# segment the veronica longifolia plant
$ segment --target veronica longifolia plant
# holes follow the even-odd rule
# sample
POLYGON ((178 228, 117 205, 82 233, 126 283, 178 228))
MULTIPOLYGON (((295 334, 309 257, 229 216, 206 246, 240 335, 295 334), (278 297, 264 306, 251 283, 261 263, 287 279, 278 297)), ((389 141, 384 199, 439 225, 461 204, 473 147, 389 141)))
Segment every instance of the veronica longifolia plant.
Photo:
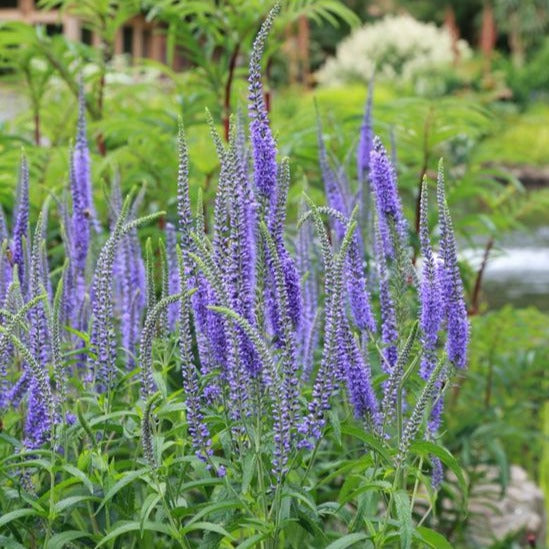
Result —
POLYGON ((105 481, 103 503, 89 499, 96 535, 106 543, 116 489, 142 477, 147 479, 145 493, 136 489, 141 525, 186 547, 196 547, 203 530, 232 541, 255 538, 261 547, 295 546, 308 535, 312 546, 324 546, 345 531, 358 543, 367 539, 383 548, 399 535, 405 548, 426 533, 413 528, 414 508, 407 491, 432 471, 434 488, 442 482, 441 464, 450 465, 459 477, 454 461, 438 443, 444 391, 454 370, 466 367, 469 332, 454 236, 440 166, 436 192, 440 238, 438 251, 430 239, 427 180, 421 189, 420 260, 417 274, 410 261, 408 228, 397 186, 397 168, 372 130, 372 98, 370 92, 361 131, 356 184, 328 159, 319 125, 319 161, 328 205, 320 207, 303 197, 294 248, 286 232, 287 197, 291 179, 290 160, 279 158, 263 96, 260 58, 280 6, 276 4, 259 31, 249 63, 249 139, 241 116, 232 119, 227 144, 212 130, 220 165, 213 220, 204 221, 202 203, 192 215, 188 150, 182 124, 178 136, 177 221, 165 224, 165 242, 157 249, 149 238, 143 254, 137 228, 165 213, 138 218, 141 194, 123 199, 117 182, 112 186, 110 231, 102 231, 94 209, 81 89, 78 134, 69 169, 71 208, 62 206, 60 216, 67 259, 63 270, 48 269, 45 208, 31 242, 29 231, 29 170, 23 158, 12 230, 0 212, 0 346, 1 406, 23 406, 23 448, 36 452, 49 447, 54 459, 73 459, 92 448, 94 460, 106 469, 113 463, 134 464, 121 449, 139 436, 145 463, 119 483, 105 481), (205 494, 222 506, 199 511, 221 524, 187 518, 205 494), (115 448, 126 457, 109 459, 115 448), (109 434, 109 426, 130 419, 109 434), (55 296, 49 286, 59 279, 55 296), (74 449, 62 434, 73 437, 74 449), (373 205, 365 216, 364 203, 373 205))

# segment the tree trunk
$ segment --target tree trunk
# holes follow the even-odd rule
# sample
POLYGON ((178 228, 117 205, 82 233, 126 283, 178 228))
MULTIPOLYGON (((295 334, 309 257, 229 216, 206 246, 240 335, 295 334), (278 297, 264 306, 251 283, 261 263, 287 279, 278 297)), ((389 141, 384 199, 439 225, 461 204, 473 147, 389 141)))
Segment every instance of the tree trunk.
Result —
POLYGON ((496 38, 496 27, 493 8, 491 1, 487 0, 484 4, 482 16, 482 24, 480 40, 480 47, 484 57, 484 72, 489 73, 491 69, 491 64, 496 38))
POLYGON ((451 46, 453 57, 453 61, 454 65, 458 65, 460 58, 460 54, 458 44, 460 38, 460 34, 459 29, 456 22, 456 18, 454 9, 451 4, 447 4, 445 9, 444 24, 448 30, 451 38, 451 46))

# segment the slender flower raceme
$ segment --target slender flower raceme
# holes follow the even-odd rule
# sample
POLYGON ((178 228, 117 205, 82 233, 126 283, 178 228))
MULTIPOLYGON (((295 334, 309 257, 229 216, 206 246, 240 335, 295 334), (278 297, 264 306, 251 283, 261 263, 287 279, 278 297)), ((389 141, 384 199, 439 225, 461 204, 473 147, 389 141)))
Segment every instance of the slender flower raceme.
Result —
POLYGON ((8 260, 8 255, 9 235, 5 216, 2 208, 0 205, 0 307, 3 304, 11 278, 11 266, 8 260))
POLYGON ((12 237, 12 247, 11 251, 13 264, 17 265, 19 278, 22 287, 23 293, 27 293, 28 281, 26 269, 28 268, 29 222, 29 169, 26 157, 23 155, 21 159, 14 214, 14 223, 12 237))
POLYGON ((440 243, 440 256, 442 260, 442 265, 438 272, 441 278, 440 284, 446 322, 447 335, 446 348, 448 358, 453 365, 458 368, 465 368, 467 361, 467 350, 469 339, 469 325, 463 291, 463 285, 458 264, 456 246, 451 219, 445 196, 443 166, 441 161, 438 169, 437 194, 437 201, 439 212, 439 223, 441 236, 440 243))
MULTIPOLYGON (((29 310, 29 348, 41 373, 39 374, 28 367, 27 372, 30 377, 28 397, 28 406, 25 427, 25 445, 29 448, 38 448, 48 439, 52 426, 52 422, 58 419, 51 412, 53 400, 49 379, 49 365, 52 359, 51 332, 50 324, 48 320, 44 300, 39 300, 36 305, 29 310), (44 384, 48 386, 49 391, 44 391, 44 384)), ((47 267, 42 260, 41 253, 45 245, 43 238, 46 208, 45 206, 39 217, 34 235, 31 257, 30 270, 29 299, 38 299, 43 296, 47 296, 44 286, 44 274, 43 269, 47 267)))
POLYGON ((370 178, 372 189, 375 199, 377 214, 377 221, 381 238, 382 250, 386 257, 393 258, 395 253, 395 246, 404 245, 406 238, 407 224, 403 214, 401 202, 397 189, 395 169, 392 165, 386 151, 379 138, 375 137, 374 146, 370 158, 370 178), (401 242, 393 242, 396 237, 401 242))
MULTIPOLYGON (((87 289, 86 274, 86 270, 89 246, 90 246, 90 223, 88 210, 86 201, 81 188, 76 178, 74 166, 74 152, 73 150, 69 174, 72 199, 72 214, 70 232, 72 237, 71 264, 73 271, 73 276, 76 286, 76 292, 74 298, 77 304, 73 312, 76 319, 78 309, 84 300, 87 289)), ((77 325, 76 328, 79 329, 82 327, 77 325)))
POLYGON ((395 309, 393 300, 390 289, 385 252, 383 247, 379 224, 376 228, 375 246, 379 283, 379 296, 381 312, 381 341, 385 346, 383 354, 382 368, 386 373, 390 373, 397 360, 397 351, 398 333, 395 309))
MULTIPOLYGON (((319 155, 319 164, 323 180, 327 203, 329 207, 347 216, 349 213, 349 204, 347 203, 348 197, 345 197, 341 187, 339 179, 329 163, 326 148, 322 134, 322 128, 320 118, 317 114, 317 136, 319 155)), ((345 231, 344 225, 339 219, 334 219, 334 228, 339 239, 342 239, 345 231)))
POLYGON ((274 22, 276 16, 280 10, 280 2, 277 2, 269 13, 255 39, 252 50, 249 67, 249 100, 250 134, 252 149, 255 188, 264 202, 275 204, 277 179, 276 144, 270 126, 265 101, 263 95, 263 88, 261 80, 261 61, 267 37, 274 22))
MULTIPOLYGON (((277 246, 277 250, 283 265, 286 287, 293 324, 298 324, 300 316, 301 300, 299 282, 295 263, 286 248, 283 239, 283 230, 289 175, 288 165, 283 163, 280 172, 276 161, 277 147, 272 132, 263 95, 263 87, 261 81, 261 59, 268 34, 280 9, 280 4, 278 1, 268 14, 254 42, 249 67, 249 100, 250 134, 252 149, 255 188, 263 208, 263 214, 268 220, 269 227, 277 246)), ((276 303, 272 293, 273 272, 270 268, 267 278, 270 282, 267 292, 267 306, 273 332, 279 335, 281 331, 276 303)))
POLYGON ((421 361, 420 374, 424 380, 428 379, 437 362, 436 350, 438 335, 442 319, 443 308, 441 306, 441 299, 439 283, 429 235, 428 218, 428 200, 427 183, 424 179, 421 190, 420 217, 420 242, 422 257, 422 275, 420 289, 420 324, 423 353, 421 361))
MULTIPOLYGON (((225 269, 227 273, 226 282, 232 308, 253 325, 256 324, 254 309, 255 289, 253 285, 255 278, 255 247, 252 239, 254 234, 253 230, 249 225, 250 219, 247 205, 248 193, 246 186, 247 175, 243 171, 243 167, 239 158, 236 129, 231 120, 229 149, 226 154, 225 161, 227 162, 229 211, 229 253, 227 257, 225 269)), ((237 326, 237 335, 239 342, 240 359, 245 365, 247 371, 253 375, 257 375, 261 366, 261 362, 249 338, 241 328, 237 326)))
POLYGON ((238 189, 238 199, 241 203, 241 207, 243 212, 243 221, 246 232, 245 238, 246 242, 246 248, 250 256, 250 260, 251 266, 248 271, 249 279, 248 284, 252 289, 255 288, 256 276, 255 264, 257 255, 258 215, 259 206, 255 196, 250 174, 250 151, 246 142, 245 123, 242 111, 237 114, 235 147, 238 165, 237 170, 237 174, 239 182, 238 189))
POLYGON ((297 427, 301 436, 300 447, 312 448, 311 438, 318 440, 321 436, 325 421, 325 413, 330 407, 330 400, 337 385, 337 379, 343 376, 333 366, 333 362, 337 360, 339 335, 338 328, 343 321, 344 314, 342 305, 343 287, 343 270, 348 250, 356 225, 352 214, 344 237, 338 253, 334 259, 326 232, 317 208, 313 207, 313 220, 321 241, 325 271, 325 290, 326 294, 324 340, 322 360, 313 385, 312 399, 308 406, 308 414, 297 427))
MULTIPOLYGON (((3 307, 13 315, 10 321, 2 325, 6 327, 7 332, 15 334, 23 341, 25 341, 25 334, 16 321, 18 317, 23 318, 29 313, 25 308, 25 304, 21 290, 21 286, 17 271, 17 265, 14 265, 14 276, 8 287, 5 300, 3 307)), ((23 362, 23 370, 17 382, 10 387, 5 383, 2 398, 3 407, 10 403, 14 407, 18 405, 27 391, 31 375, 23 362)), ((7 333, 2 333, 0 336, 0 373, 4 381, 7 383, 8 365, 14 361, 15 356, 14 347, 7 333)))
POLYGON ((93 281, 92 296, 92 326, 90 338, 90 346, 95 355, 92 374, 98 390, 103 391, 108 390, 112 385, 115 375, 116 345, 114 324, 113 289, 113 283, 112 274, 118 245, 122 235, 122 227, 128 214, 129 205, 128 198, 122 207, 115 225, 107 241, 101 251, 97 263, 93 281))
POLYGON ((340 351, 344 378, 346 382, 349 400, 353 407, 355 417, 362 419, 368 419, 374 426, 380 426, 380 420, 379 407, 376 396, 371 383, 371 374, 369 366, 365 360, 365 354, 362 353, 357 341, 353 335, 347 322, 343 321, 339 326, 340 332, 340 340, 342 344, 340 351))
MULTIPOLYGON (((303 365, 302 370, 303 379, 309 378, 313 368, 313 355, 319 339, 318 305, 318 283, 316 270, 312 260, 314 241, 313 226, 309 223, 304 223, 299 229, 297 245, 297 266, 302 285, 302 293, 303 299, 302 316, 299 326, 299 355, 303 365)), ((304 213, 304 203, 300 207, 300 213, 304 213)))
POLYGON ((30 384, 28 395, 27 415, 24 428, 25 434, 24 444, 29 449, 35 449, 41 447, 46 441, 51 429, 51 420, 48 411, 47 403, 41 393, 40 388, 36 380, 32 377, 30 384))
POLYGON ((0 308, 4 304, 6 297, 8 288, 11 281, 12 270, 11 265, 9 259, 9 244, 8 240, 3 240, 0 244, 0 308))
MULTIPOLYGON (((168 289, 170 295, 177 294, 181 291, 179 278, 177 274, 178 273, 177 250, 177 235, 175 227, 173 224, 168 222, 165 227, 167 263, 168 271, 168 289)), ((173 331, 177 320, 178 311, 177 310, 177 304, 173 304, 168 307, 168 325, 169 331, 173 331)))
MULTIPOLYGON (((209 430, 205 422, 202 410, 202 404, 199 387, 198 371, 194 362, 192 348, 191 319, 192 315, 190 299, 187 291, 183 291, 179 303, 179 344, 183 385, 186 396, 187 420, 189 431, 197 457, 206 462, 213 453, 209 430)), ((183 257, 180 251, 176 249, 178 260, 179 286, 186 289, 188 285, 183 257)))
POLYGON ((361 330, 366 330, 374 333, 376 330, 375 320, 371 309, 370 296, 366 277, 360 253, 360 247, 356 234, 349 248, 349 253, 346 264, 346 276, 348 297, 351 311, 355 325, 361 330))
MULTIPOLYGON (((371 309, 369 293, 361 256, 364 246, 358 231, 353 237, 349 250, 349 255, 346 261, 345 275, 350 308, 356 326, 362 330, 375 331, 375 324, 371 309)), ((350 199, 343 190, 340 179, 332 169, 329 164, 321 132, 320 119, 317 123, 319 130, 318 140, 319 150, 319 163, 323 177, 328 206, 347 217, 349 212, 349 205, 350 199)), ((334 227, 337 237, 341 240, 345 231, 344 225, 340 219, 334 218, 334 227)))
POLYGON ((372 123, 372 109, 374 82, 373 75, 369 84, 363 119, 361 124, 359 141, 357 149, 357 174, 359 183, 368 181, 370 163, 370 154, 373 147, 373 139, 374 139, 372 123))
POLYGON ((78 191, 80 206, 87 217, 88 221, 94 228, 96 232, 101 232, 101 227, 95 209, 93 200, 91 174, 90 157, 87 139, 86 117, 85 112, 86 108, 83 81, 80 77, 78 100, 78 121, 77 134, 72 159, 72 167, 74 171, 75 184, 78 191))
MULTIPOLYGON (((270 220, 270 229, 272 237, 275 243, 278 255, 280 259, 284 275, 285 291, 287 295, 289 312, 290 318, 294 326, 298 326, 300 321, 302 301, 299 276, 294 258, 290 254, 284 242, 283 230, 285 223, 287 198, 290 181, 290 175, 289 162, 286 157, 280 165, 278 190, 276 206, 272 211, 273 215, 270 220)), ((271 312, 273 319, 278 318, 278 304, 276 299, 271 304, 271 312)), ((280 327, 277 327, 276 320, 273 323, 275 327, 275 333, 280 334, 280 327)), ((272 262, 269 274, 272 280, 275 275, 272 269, 272 262)))
MULTIPOLYGON (((30 349, 36 360, 42 367, 46 368, 50 361, 50 336, 48 322, 45 307, 43 302, 39 302, 36 306, 29 311, 30 331, 29 337, 30 349)), ((41 212, 35 230, 31 256, 30 273, 29 298, 33 299, 46 293, 43 282, 43 270, 44 266, 41 260, 41 252, 44 242, 42 238, 42 228, 43 212, 41 212)))
MULTIPOLYGON (((142 256, 140 242, 135 228, 121 237, 116 256, 113 271, 115 286, 115 296, 119 310, 121 342, 122 347, 126 353, 126 367, 131 370, 135 365, 135 353, 141 327, 141 318, 146 298, 146 280, 145 267, 142 256)), ((115 179, 111 201, 111 207, 113 219, 117 219, 121 212, 123 203, 120 189, 115 179)), ((132 220, 136 219, 137 209, 141 200, 142 192, 134 201, 127 219, 132 220)))
POLYGON ((193 249, 192 240, 190 234, 192 231, 193 225, 189 192, 189 168, 188 151, 183 124, 181 119, 179 123, 178 144, 178 164, 177 187, 177 202, 178 226, 181 244, 184 251, 190 251, 193 249))

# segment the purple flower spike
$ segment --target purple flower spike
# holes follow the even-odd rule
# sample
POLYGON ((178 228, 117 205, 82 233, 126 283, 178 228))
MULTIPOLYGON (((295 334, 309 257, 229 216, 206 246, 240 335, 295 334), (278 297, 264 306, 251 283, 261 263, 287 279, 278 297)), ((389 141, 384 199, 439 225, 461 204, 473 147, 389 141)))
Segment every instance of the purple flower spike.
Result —
POLYGON ((73 153, 72 162, 74 172, 75 182, 80 197, 81 205, 89 221, 97 232, 101 232, 101 227, 98 220, 93 201, 91 176, 90 167, 90 156, 88 146, 87 137, 86 118, 85 113, 86 109, 83 80, 80 76, 78 102, 78 120, 76 141, 73 153))
POLYGON ((441 161, 439 165, 437 185, 437 200, 439 212, 439 222, 441 235, 440 244, 440 254, 442 261, 442 266, 439 270, 441 278, 440 282, 447 328, 447 336, 446 349, 449 360, 458 368, 465 368, 467 361, 467 351, 469 339, 469 325, 463 291, 463 285, 458 264, 456 246, 452 223, 445 196, 444 185, 443 166, 441 161))
MULTIPOLYGON (((349 213, 349 209, 346 197, 342 189, 341 182, 329 163, 325 144, 323 138, 320 117, 317 117, 319 158, 319 164, 323 180, 326 197, 327 205, 331 208, 347 216, 349 213)), ((334 227, 338 239, 342 239, 345 231, 345 227, 339 220, 334 219, 334 227)))
POLYGON ((12 269, 8 256, 9 242, 9 235, 6 222, 2 208, 0 206, 0 307, 3 307, 9 285, 11 281, 12 269))
POLYGON ((439 489, 444 479, 444 471, 443 466, 441 461, 438 457, 432 456, 431 459, 432 466, 431 481, 432 488, 435 490, 439 489))
POLYGON ((420 374, 426 381, 437 364, 436 349, 439 331, 442 320, 441 296, 438 278, 429 236, 428 217, 428 200, 427 183, 424 179, 422 184, 420 210, 420 245, 423 258, 422 275, 420 290, 420 320, 421 340, 424 352, 421 360, 420 374))
MULTIPOLYGON (((168 222, 165 227, 166 239, 166 248, 168 268, 168 289, 170 295, 176 294, 180 292, 180 285, 178 273, 177 250, 177 234, 174 225, 168 222)), ((172 304, 168 306, 168 326, 170 331, 173 331, 176 323, 178 312, 177 304, 172 304)))
POLYGON ((369 419, 377 427, 379 427, 381 418, 379 412, 379 407, 376 396, 371 383, 371 378, 369 365, 365 362, 365 356, 361 351, 359 346, 348 325, 344 321, 340 327, 340 340, 343 344, 341 349, 342 373, 346 380, 349 400, 353 407, 356 419, 369 419))
POLYGON ((277 181, 276 144, 271 130, 266 106, 263 95, 263 88, 261 78, 261 61, 267 37, 272 27, 274 20, 280 9, 280 3, 277 2, 268 15, 254 41, 249 67, 249 103, 250 131, 253 159, 255 188, 261 197, 269 203, 273 203, 277 181))
POLYGON ((25 258, 25 244, 26 242, 28 254, 29 234, 29 167, 26 157, 23 155, 21 159, 16 198, 16 204, 14 214, 14 223, 12 239, 12 252, 13 264, 17 265, 19 278, 24 293, 26 293, 27 283, 27 274, 24 270, 28 264, 28 258, 25 258))
POLYGON ((368 87, 368 91, 363 120, 361 125, 359 142, 357 150, 357 177, 360 184, 368 181, 369 170, 370 166, 370 154, 373 147, 373 142, 372 111, 372 107, 374 84, 373 74, 368 87))
MULTIPOLYGON (((73 150, 71 157, 71 164, 69 172, 71 193, 72 197, 72 211, 71 228, 70 232, 72 239, 71 261, 74 272, 74 276, 76 287, 76 294, 75 299, 79 307, 84 300, 87 289, 86 278, 86 269, 90 239, 90 226, 89 215, 86 201, 76 177, 75 168, 75 154, 73 150)), ((81 329, 80 325, 75 328, 81 329)))
POLYGON ((381 311, 381 341, 385 345, 384 356, 382 363, 382 368, 386 373, 390 373, 397 361, 397 350, 398 334, 395 309, 390 290, 388 276, 385 254, 382 245, 379 225, 376 231, 376 239, 375 244, 379 283, 379 295, 381 311))
MULTIPOLYGON (((146 295, 145 269, 137 229, 134 228, 121 237, 113 269, 116 290, 115 295, 119 309, 121 340, 121 346, 127 354, 126 366, 129 371, 135 366, 135 354, 141 328, 141 317, 145 305, 146 295)), ((120 214, 122 207, 122 198, 120 188, 115 178, 111 199, 111 207, 114 220, 120 214)), ((135 219, 141 195, 133 203, 129 217, 129 221, 135 219)))
POLYGON ((396 245, 404 244, 406 240, 407 224, 403 214, 401 203, 397 188, 395 169, 392 165, 386 151, 378 137, 374 141, 374 148, 371 153, 370 162, 370 179, 376 203, 378 222, 383 252, 386 257, 393 258, 396 245), (393 232, 401 242, 393 242, 393 232))
POLYGON ((48 438, 51 430, 51 422, 46 399, 40 392, 39 384, 33 379, 30 384, 27 414, 24 430, 25 434, 24 444, 29 449, 36 449, 42 446, 48 438))
POLYGON ((192 230, 192 217, 189 190, 189 169, 188 150, 182 121, 180 119, 179 123, 178 146, 178 155, 179 157, 177 183, 177 200, 178 226, 181 237, 181 243, 184 253, 190 251, 194 248, 190 234, 192 230))
MULTIPOLYGON (((209 431, 204 419, 199 388, 198 372, 194 362, 192 350, 191 317, 191 304, 188 296, 185 292, 180 300, 179 315, 179 342, 183 385, 186 396, 187 416, 187 422, 190 436, 197 455, 202 461, 207 461, 213 453, 209 431)), ((179 285, 182 289, 188 286, 182 256, 180 254, 178 262, 178 271, 179 285)))
POLYGON ((347 259, 346 269, 347 287, 350 307, 354 322, 360 330, 365 330, 376 333, 376 326, 370 303, 370 296, 360 254, 360 249, 358 239, 356 235, 349 247, 349 255, 347 259))

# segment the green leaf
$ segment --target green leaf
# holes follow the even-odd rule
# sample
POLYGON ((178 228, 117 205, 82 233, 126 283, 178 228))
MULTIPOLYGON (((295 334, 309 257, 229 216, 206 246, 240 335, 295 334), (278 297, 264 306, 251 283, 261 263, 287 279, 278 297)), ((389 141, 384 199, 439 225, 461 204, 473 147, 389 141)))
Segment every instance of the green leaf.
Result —
POLYGON ((350 547, 355 544, 359 542, 363 541, 369 538, 368 534, 362 533, 351 533, 353 534, 348 534, 340 538, 327 546, 326 549, 344 549, 350 547))
POLYGON ((143 526, 147 521, 151 513, 158 502, 162 496, 157 493, 151 493, 146 499, 143 504, 141 509, 140 520, 141 528, 141 533, 143 533, 143 526))
POLYGON ((467 484, 462 470, 457 461, 447 449, 428 441, 416 441, 411 446, 410 451, 417 454, 425 456, 430 454, 439 458, 445 466, 455 474, 457 478, 461 493, 466 497, 468 490, 467 484))
POLYGON ((258 542, 259 542, 263 540, 267 537, 267 533, 261 533, 253 536, 241 543, 235 548, 238 549, 248 549, 255 548, 258 542))
POLYGON ((219 478, 215 478, 206 478, 185 483, 180 486, 180 493, 184 492, 191 489, 201 487, 218 485, 223 484, 223 480, 219 478))
POLYGON ((4 549, 26 549, 25 547, 15 540, 4 536, 0 536, 0 546, 4 549))
POLYGON ((46 544, 44 549, 61 549, 67 544, 77 539, 80 539, 86 537, 92 537, 90 533, 82 531, 76 530, 68 530, 54 535, 52 538, 50 538, 46 544))
POLYGON ((329 422, 332 427, 334 435, 339 446, 343 445, 342 444, 341 435, 341 423, 339 418, 339 414, 334 410, 329 410, 327 415, 329 420, 329 422))
POLYGON ((297 490, 285 490, 282 496, 284 498, 288 497, 289 498, 294 498, 300 501, 312 511, 317 516, 317 510, 315 502, 312 499, 309 494, 305 493, 298 492, 297 490))
POLYGON ((203 517, 211 513, 218 511, 227 510, 233 508, 237 508, 242 506, 242 504, 239 500, 233 499, 231 500, 223 501, 209 505, 208 505, 195 514, 194 514, 192 518, 186 526, 196 523, 203 517))
POLYGON ((346 494, 340 493, 338 500, 341 506, 342 506, 351 501, 366 491, 375 490, 387 492, 391 490, 391 484, 386 481, 370 481, 361 485, 352 491, 346 494))
POLYGON ((118 526, 114 525, 115 527, 97 544, 96 549, 97 549, 112 540, 123 534, 134 531, 149 531, 158 532, 169 535, 172 537, 177 538, 171 528, 161 523, 148 521, 141 525, 139 521, 131 521, 129 522, 124 522, 118 526))
POLYGON ((342 428, 342 433, 348 435, 352 436, 362 441, 376 451, 386 462, 391 463, 391 459, 387 451, 383 446, 382 441, 378 438, 370 433, 365 432, 363 429, 350 425, 343 425, 342 428))
POLYGON ((95 514, 97 515, 104 506, 109 501, 123 488, 132 482, 136 479, 142 476, 148 472, 148 468, 141 468, 141 469, 127 473, 111 487, 105 495, 100 505, 95 514))
POLYGON ((85 501, 93 500, 100 501, 100 498, 94 496, 87 495, 83 496, 71 496, 63 499, 55 503, 54 508, 55 513, 59 513, 68 508, 80 502, 85 501))
POLYGON ((446 539, 443 535, 429 528, 425 527, 417 527, 415 536, 428 544, 434 549, 453 549, 453 547, 446 539))
POLYGON ((217 524, 209 522, 196 522, 185 527, 181 533, 186 534, 189 532, 199 530, 203 530, 217 533, 234 541, 234 537, 226 530, 221 526, 217 524))
POLYGON ((28 509, 18 509, 5 514, 0 517, 0 528, 8 524, 14 520, 28 516, 39 516, 36 510, 26 508, 28 509))
POLYGON ((413 528, 410 503, 407 492, 404 490, 399 490, 394 493, 394 498, 397 516, 399 520, 399 528, 401 549, 411 549, 412 545, 413 528))
POLYGON ((244 459, 243 469, 242 474, 242 478, 241 493, 244 494, 248 491, 250 485, 253 478, 255 465, 256 461, 256 453, 249 453, 244 459))

